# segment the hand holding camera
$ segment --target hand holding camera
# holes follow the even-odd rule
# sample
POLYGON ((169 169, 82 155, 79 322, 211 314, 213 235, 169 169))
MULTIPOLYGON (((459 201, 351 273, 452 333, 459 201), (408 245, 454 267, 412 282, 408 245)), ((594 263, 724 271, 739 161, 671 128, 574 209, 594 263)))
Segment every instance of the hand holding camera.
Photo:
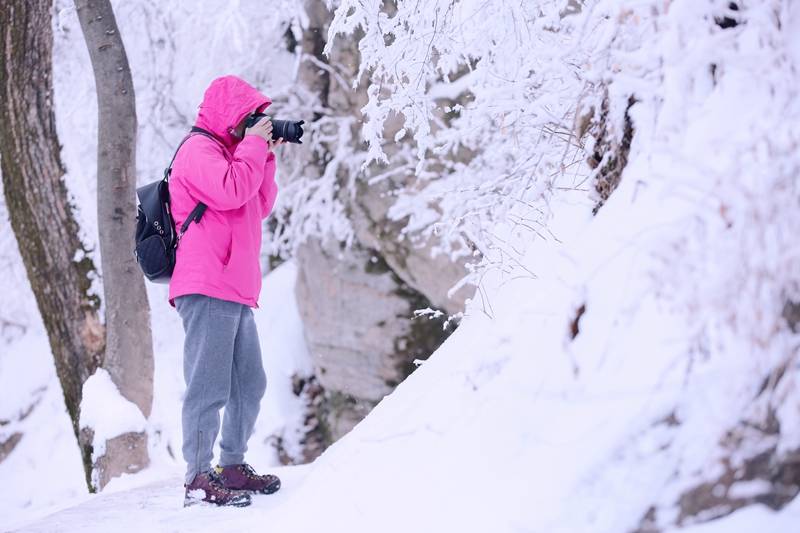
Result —
POLYGON ((267 141, 271 146, 273 126, 271 120, 261 120, 251 125, 248 123, 245 131, 245 135, 255 135, 260 137, 267 141))

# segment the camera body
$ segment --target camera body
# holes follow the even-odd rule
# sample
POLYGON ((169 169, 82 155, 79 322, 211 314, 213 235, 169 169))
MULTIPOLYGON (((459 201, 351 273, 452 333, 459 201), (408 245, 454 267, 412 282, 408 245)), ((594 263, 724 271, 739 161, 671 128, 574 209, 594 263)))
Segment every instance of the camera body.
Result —
MULTIPOLYGON (((301 138, 304 132, 302 127, 304 120, 297 121, 281 120, 272 119, 271 121, 273 126, 272 137, 275 141, 282 138, 287 142, 302 144, 301 138)), ((250 128, 268 115, 261 113, 254 113, 250 115, 245 123, 246 128, 250 128)))

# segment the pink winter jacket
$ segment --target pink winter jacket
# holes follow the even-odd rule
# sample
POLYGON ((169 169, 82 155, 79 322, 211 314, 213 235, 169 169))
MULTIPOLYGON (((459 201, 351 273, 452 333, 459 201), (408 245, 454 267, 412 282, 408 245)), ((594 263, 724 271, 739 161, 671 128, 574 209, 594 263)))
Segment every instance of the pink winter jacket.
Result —
POLYGON ((206 91, 195 125, 212 133, 217 140, 196 133, 184 143, 175 158, 169 184, 172 214, 178 229, 199 201, 208 206, 199 223, 192 222, 178 244, 176 264, 169 286, 169 301, 172 306, 176 297, 188 294, 201 294, 256 307, 261 287, 260 253, 262 220, 270 214, 276 199, 275 160, 265 140, 255 135, 247 135, 240 142, 228 133, 248 114, 256 110, 261 111, 271 104, 271 100, 244 81, 234 76, 226 76, 214 80, 206 91))

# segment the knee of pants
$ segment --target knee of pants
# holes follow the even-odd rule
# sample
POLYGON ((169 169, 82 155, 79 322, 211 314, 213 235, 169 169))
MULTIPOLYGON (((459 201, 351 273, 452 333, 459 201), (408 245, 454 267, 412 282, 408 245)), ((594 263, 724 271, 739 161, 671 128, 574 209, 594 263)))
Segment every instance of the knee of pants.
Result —
POLYGON ((184 407, 189 405, 206 407, 220 409, 226 404, 230 396, 230 381, 225 382, 218 380, 210 380, 202 381, 198 380, 187 388, 183 396, 184 407))

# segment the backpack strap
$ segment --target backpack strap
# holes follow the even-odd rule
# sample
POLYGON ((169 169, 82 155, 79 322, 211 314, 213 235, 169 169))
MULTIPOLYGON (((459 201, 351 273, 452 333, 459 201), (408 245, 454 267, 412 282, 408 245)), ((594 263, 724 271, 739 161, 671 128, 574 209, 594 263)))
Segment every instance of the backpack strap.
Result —
POLYGON ((199 223, 207 207, 204 203, 198 202, 194 209, 189 214, 184 222, 181 227, 178 236, 179 241, 183 235, 187 230, 189 226, 192 221, 199 223))
POLYGON ((164 181, 168 181, 171 174, 173 164, 176 157, 180 149, 185 142, 190 138, 192 134, 190 133, 183 138, 172 157, 170 162, 168 166, 164 172, 164 181))
POLYGON ((172 167, 175 160, 180 149, 185 142, 196 133, 203 135, 210 138, 216 142, 220 144, 222 143, 210 132, 200 127, 195 126, 191 128, 190 133, 185 136, 180 143, 175 152, 168 166, 164 172, 164 180, 168 181, 171 174, 172 167))
POLYGON ((207 136, 218 142, 220 142, 212 133, 207 130, 204 129, 197 126, 193 126, 190 131, 190 133, 199 133, 207 136))
MULTIPOLYGON (((164 173, 164 181, 168 182, 171 174, 173 164, 182 145, 191 137, 196 133, 206 136, 218 142, 211 132, 195 126, 191 128, 190 133, 185 136, 180 143, 164 173)), ((187 217, 182 225, 178 234, 177 238, 178 242, 193 221, 199 223, 207 208, 206 204, 199 202, 197 204, 187 217)))

